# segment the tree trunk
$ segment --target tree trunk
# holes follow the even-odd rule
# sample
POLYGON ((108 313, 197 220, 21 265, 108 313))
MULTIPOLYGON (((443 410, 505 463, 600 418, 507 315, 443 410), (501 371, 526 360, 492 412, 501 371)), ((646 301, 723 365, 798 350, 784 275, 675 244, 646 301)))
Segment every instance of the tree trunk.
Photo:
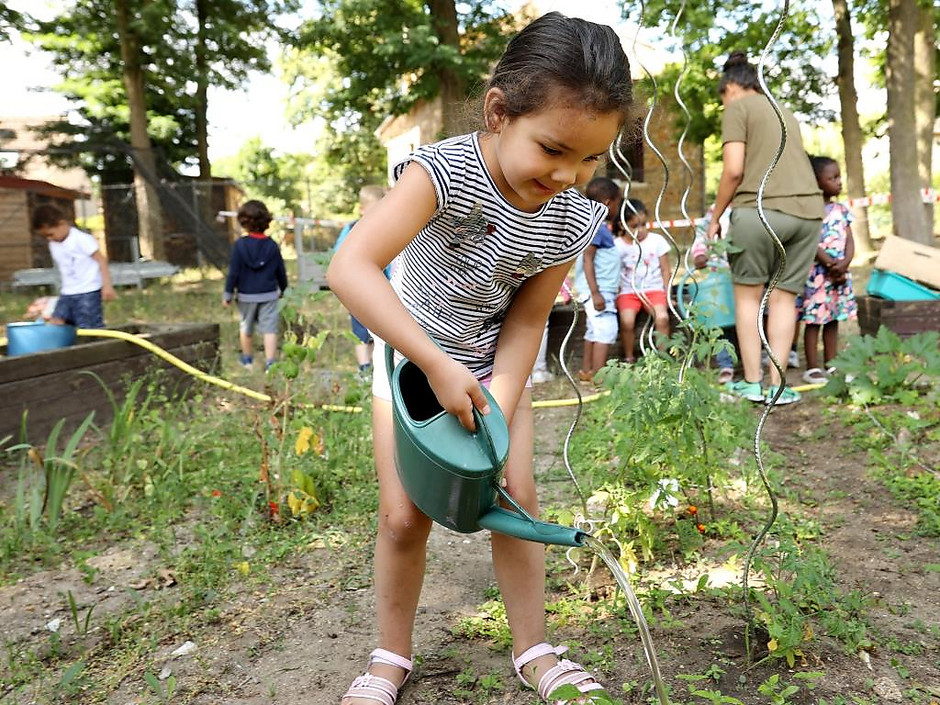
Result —
MULTIPOLYGON (((156 164, 147 129, 147 123, 144 76, 140 60, 141 49, 139 41, 130 26, 130 15, 129 0, 115 0, 117 30, 120 36, 123 81, 127 95, 130 119, 131 145, 136 158, 150 175, 156 175, 156 164)), ((147 259, 162 260, 166 258, 161 207, 155 186, 146 179, 140 168, 134 164, 134 178, 138 226, 139 254, 147 259)))
MULTIPOLYGON (((457 134, 461 126, 466 95, 464 83, 452 64, 438 65, 436 72, 439 80, 443 122, 442 132, 445 137, 457 134)), ((459 40, 457 14, 454 0, 427 0, 427 6, 430 12, 436 36, 442 46, 448 46, 459 52, 459 40)))
POLYGON ((197 22, 197 31, 195 51, 196 90, 195 111, 195 122, 199 171, 199 183, 197 188, 200 217, 207 224, 212 223, 214 216, 212 202, 211 165, 208 154, 208 121, 207 117, 208 103, 207 97, 209 84, 208 51, 206 44, 206 27, 210 13, 208 0, 196 0, 197 22))
POLYGON ((918 173, 917 127, 915 117, 915 73, 913 63, 914 36, 919 15, 916 0, 889 0, 886 67, 887 106, 892 204, 893 230, 896 235, 922 243, 932 242, 932 234, 928 233, 920 189, 920 177, 918 173))
MULTIPOLYGON (((914 39, 914 63, 915 81, 914 92, 917 139, 918 167, 921 188, 928 189, 932 187, 932 158, 936 112, 936 98, 934 92, 934 81, 936 73, 936 9, 921 4, 914 39)), ((933 244, 935 202, 924 203, 926 225, 927 243, 933 244)))
MULTIPOLYGON (((832 0, 835 18, 837 36, 838 70, 837 82, 840 100, 848 199, 860 199, 866 195, 865 178, 862 154, 863 138, 857 106, 858 98, 854 80, 854 42, 847 0, 832 0)), ((856 256, 859 261, 866 261, 872 250, 869 228, 867 207, 858 206, 851 209, 855 219, 852 227, 856 256)))

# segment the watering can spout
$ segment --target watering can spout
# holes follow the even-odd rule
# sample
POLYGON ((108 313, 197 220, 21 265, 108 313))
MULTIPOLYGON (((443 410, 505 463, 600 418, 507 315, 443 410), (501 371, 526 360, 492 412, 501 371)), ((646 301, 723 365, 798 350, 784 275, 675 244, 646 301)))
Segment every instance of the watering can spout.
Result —
POLYGON ((522 515, 517 512, 508 510, 495 506, 478 519, 480 527, 495 532, 526 540, 547 544, 577 547, 583 546, 587 534, 576 529, 540 521, 522 515))

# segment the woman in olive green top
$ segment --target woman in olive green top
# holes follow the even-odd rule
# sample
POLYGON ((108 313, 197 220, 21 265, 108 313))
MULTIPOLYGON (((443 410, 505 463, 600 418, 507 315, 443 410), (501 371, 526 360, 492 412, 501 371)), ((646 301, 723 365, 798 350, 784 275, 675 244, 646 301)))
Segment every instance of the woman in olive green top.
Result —
MULTIPOLYGON (((720 235, 719 218, 728 207, 732 207, 729 239, 738 251, 729 256, 734 286, 736 327, 745 379, 730 384, 729 390, 754 402, 764 402, 758 322, 760 301, 779 264, 779 256, 770 236, 760 221, 757 208, 757 195, 761 182, 779 147, 782 129, 773 107, 761 88, 756 71, 742 52, 734 52, 727 60, 719 86, 724 112, 722 124, 723 164, 714 210, 707 232, 709 239, 720 235)), ((782 154, 764 189, 762 204, 767 219, 786 250, 786 264, 778 285, 770 295, 767 336, 775 357, 785 365, 794 335, 796 322, 795 299, 802 291, 817 249, 824 207, 822 196, 801 140, 799 125, 790 111, 781 106, 786 126, 787 140, 782 154)), ((786 387, 777 403, 788 404, 799 400, 799 394, 786 387)), ((780 375, 772 365, 767 399, 780 383, 780 375)))

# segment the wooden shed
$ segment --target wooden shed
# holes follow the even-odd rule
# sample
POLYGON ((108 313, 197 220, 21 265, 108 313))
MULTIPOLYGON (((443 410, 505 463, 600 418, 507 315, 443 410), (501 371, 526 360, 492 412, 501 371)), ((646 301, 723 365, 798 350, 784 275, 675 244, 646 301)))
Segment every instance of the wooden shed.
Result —
POLYGON ((77 198, 88 198, 87 194, 57 186, 47 182, 0 174, 0 283, 10 283, 14 271, 22 269, 49 267, 53 266, 46 241, 41 237, 33 234, 30 226, 31 216, 37 206, 44 204, 56 205, 69 218, 74 219, 75 211, 74 203, 77 198))

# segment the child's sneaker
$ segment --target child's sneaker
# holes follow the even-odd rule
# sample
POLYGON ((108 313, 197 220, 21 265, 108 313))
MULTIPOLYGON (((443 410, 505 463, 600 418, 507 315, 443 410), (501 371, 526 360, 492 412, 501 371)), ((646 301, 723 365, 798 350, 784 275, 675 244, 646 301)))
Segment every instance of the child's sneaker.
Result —
MULTIPOLYGON (((779 398, 774 405, 787 405, 799 402, 801 399, 801 395, 790 387, 785 386, 779 398)), ((777 391, 777 386, 772 386, 767 389, 766 403, 770 404, 777 391)))
POLYGON ((268 359, 265 364, 265 373, 267 374, 275 363, 276 363, 276 359, 268 359))
POLYGON ((539 384, 549 382, 554 379, 554 375, 547 370, 537 369, 531 373, 532 383, 535 384, 539 384))
POLYGON ((764 402, 764 394, 760 382, 748 382, 744 380, 730 383, 726 385, 725 390, 738 397, 754 402, 764 402))
POLYGON ((788 357, 788 367, 795 368, 799 367, 799 358, 798 354, 796 350, 791 350, 788 357))
POLYGON ((239 359, 239 363, 246 369, 251 370, 253 365, 253 357, 250 355, 240 354, 239 359))

